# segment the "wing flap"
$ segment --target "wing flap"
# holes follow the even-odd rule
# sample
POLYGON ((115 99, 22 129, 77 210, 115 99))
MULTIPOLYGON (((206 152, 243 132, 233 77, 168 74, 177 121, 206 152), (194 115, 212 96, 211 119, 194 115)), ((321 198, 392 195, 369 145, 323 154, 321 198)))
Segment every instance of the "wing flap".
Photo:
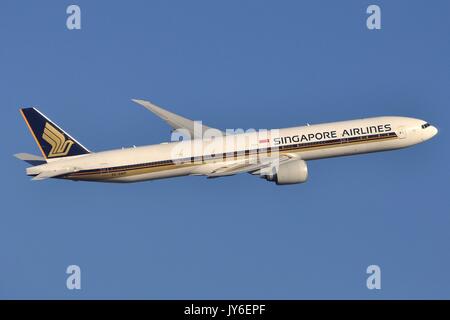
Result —
POLYGON ((227 167, 222 167, 207 175, 208 178, 212 178, 219 177, 229 176, 241 173, 255 171, 267 166, 269 164, 260 164, 262 163, 252 164, 245 163, 227 167))
POLYGON ((285 154, 278 157, 268 157, 260 159, 257 163, 249 163, 248 160, 244 160, 243 162, 237 163, 227 166, 226 165, 215 170, 207 175, 208 178, 215 178, 220 177, 229 176, 241 173, 246 173, 259 174, 265 169, 271 168, 280 164, 288 161, 291 159, 295 158, 295 156, 287 154, 285 154))

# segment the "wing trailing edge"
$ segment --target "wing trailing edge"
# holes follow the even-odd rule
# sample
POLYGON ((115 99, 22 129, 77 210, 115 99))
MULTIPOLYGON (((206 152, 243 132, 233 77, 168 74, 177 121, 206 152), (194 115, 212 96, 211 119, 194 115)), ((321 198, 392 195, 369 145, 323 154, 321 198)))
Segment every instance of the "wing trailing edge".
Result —
POLYGON ((132 101, 144 107, 166 122, 168 124, 174 129, 183 129, 188 130, 192 138, 202 138, 203 133, 207 130, 213 129, 222 132, 218 129, 213 128, 203 125, 202 126, 202 132, 198 132, 194 130, 195 126, 195 121, 189 119, 176 114, 160 107, 146 100, 132 99, 132 101))

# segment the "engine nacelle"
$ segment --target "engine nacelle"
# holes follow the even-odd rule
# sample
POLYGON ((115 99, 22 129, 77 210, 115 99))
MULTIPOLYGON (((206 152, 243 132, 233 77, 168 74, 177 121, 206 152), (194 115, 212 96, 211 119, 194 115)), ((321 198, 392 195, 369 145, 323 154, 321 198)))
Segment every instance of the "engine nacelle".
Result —
POLYGON ((274 174, 265 176, 268 181, 274 181, 277 185, 292 184, 302 183, 306 181, 308 177, 308 171, 306 162, 302 160, 291 160, 283 164, 279 165, 278 170, 274 174))

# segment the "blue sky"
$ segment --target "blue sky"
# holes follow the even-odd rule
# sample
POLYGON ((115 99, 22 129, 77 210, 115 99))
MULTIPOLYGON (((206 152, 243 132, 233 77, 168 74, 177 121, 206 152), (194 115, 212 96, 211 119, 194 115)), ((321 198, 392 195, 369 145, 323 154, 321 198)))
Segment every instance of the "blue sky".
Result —
POLYGON ((2 113, 2 206, 0 216, 0 298, 58 298, 213 299, 406 298, 450 298, 450 219, 448 189, 449 176, 450 60, 450 4, 446 1, 339 1, 4 1, 0 2, 0 102, 2 113), (219 128, 275 128, 380 115, 410 116, 426 120, 439 127, 439 135, 424 144, 397 151, 309 162, 310 180, 305 184, 280 187, 249 175, 209 180, 199 176, 123 185, 57 181, 32 182, 24 173, 26 165, 11 156, 17 152, 39 152, 18 111, 19 106, 36 106, 93 151, 168 141, 170 128, 152 114, 131 102, 131 98, 149 99, 180 114, 219 128), (82 267, 82 290, 67 291, 65 268, 73 263, 82 267), (66 30, 66 7, 74 2, 82 8, 82 30, 66 30), (382 290, 366 289, 366 268, 373 263, 382 267, 382 290), (378 4, 382 11, 382 30, 370 31, 366 28, 367 5, 378 4))

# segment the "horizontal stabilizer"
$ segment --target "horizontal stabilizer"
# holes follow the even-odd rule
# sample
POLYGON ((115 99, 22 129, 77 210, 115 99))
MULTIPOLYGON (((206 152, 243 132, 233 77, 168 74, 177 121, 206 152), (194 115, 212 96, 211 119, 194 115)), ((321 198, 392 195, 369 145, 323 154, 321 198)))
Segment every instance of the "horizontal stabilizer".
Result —
POLYGON ((55 177, 58 176, 69 173, 71 173, 79 171, 78 169, 74 168, 66 168, 62 169, 52 170, 42 172, 40 173, 31 180, 42 180, 55 177))
POLYGON ((46 163, 46 161, 43 157, 31 154, 25 153, 20 153, 13 155, 17 158, 30 164, 34 166, 44 164, 46 163))

